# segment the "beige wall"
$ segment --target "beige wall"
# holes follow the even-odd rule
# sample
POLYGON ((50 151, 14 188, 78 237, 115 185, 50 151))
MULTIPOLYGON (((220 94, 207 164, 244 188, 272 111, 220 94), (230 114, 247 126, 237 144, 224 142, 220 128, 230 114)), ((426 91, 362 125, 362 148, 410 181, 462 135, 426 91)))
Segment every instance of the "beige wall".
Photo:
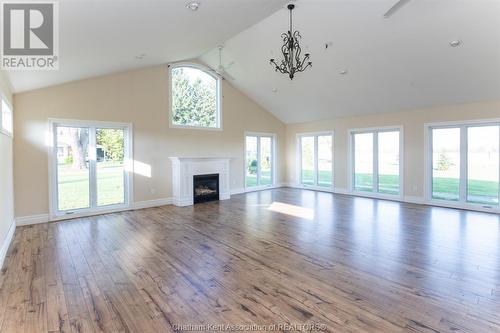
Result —
POLYGON ((402 125, 404 129, 404 169, 405 197, 424 197, 424 191, 424 124, 428 123, 439 122, 500 118, 500 101, 492 102, 479 103, 433 108, 346 118, 340 118, 308 123, 292 124, 287 125, 287 174, 289 183, 294 184, 298 183, 296 157, 297 144, 296 137, 297 133, 334 130, 334 175, 335 187, 342 192, 348 188, 348 130, 352 129, 402 125))
MULTIPOLYGON (((14 221, 14 214, 13 209, 14 205, 13 184, 13 171, 12 138, 4 134, 0 133, 0 248, 2 248, 5 242, 6 237, 10 227, 14 221)), ((4 95, 10 103, 12 100, 12 96, 9 82, 4 72, 0 70, 0 93, 4 95)))
POLYGON ((134 201, 138 202, 172 197, 170 156, 217 156, 233 158, 231 170, 231 189, 236 190, 244 187, 243 157, 244 131, 270 132, 278 135, 278 182, 297 183, 296 170, 296 133, 333 130, 335 134, 334 147, 334 169, 335 185, 338 190, 345 191, 348 185, 347 155, 348 129, 390 126, 404 126, 404 171, 405 197, 422 197, 424 192, 424 123, 500 118, 500 101, 415 110, 285 125, 225 81, 223 83, 223 131, 173 129, 168 126, 168 72, 166 66, 156 66, 133 71, 79 81, 14 95, 15 124, 14 157, 15 213, 17 217, 29 216, 48 213, 48 175, 46 137, 48 128, 47 118, 56 118, 127 122, 134 123, 134 159, 151 166, 152 178, 134 175, 134 201))
POLYGON ((14 167, 15 181, 16 217, 28 216, 48 213, 48 175, 47 148, 45 142, 48 127, 47 118, 56 118, 124 122, 133 123, 134 139, 134 159, 151 166, 153 177, 149 178, 139 175, 134 175, 134 202, 172 197, 170 156, 205 157, 209 156, 231 157, 231 189, 241 189, 244 185, 244 171, 243 155, 245 131, 269 132, 277 134, 278 150, 278 182, 285 181, 285 125, 225 81, 223 81, 223 131, 174 129, 169 127, 168 115, 168 71, 166 66, 157 66, 75 82, 14 95, 15 118, 14 167))

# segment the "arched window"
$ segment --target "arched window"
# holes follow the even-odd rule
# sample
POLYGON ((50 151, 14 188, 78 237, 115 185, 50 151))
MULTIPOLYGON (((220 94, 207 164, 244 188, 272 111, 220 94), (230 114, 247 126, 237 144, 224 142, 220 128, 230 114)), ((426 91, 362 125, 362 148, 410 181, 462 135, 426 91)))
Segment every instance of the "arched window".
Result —
POLYGON ((217 129, 221 129, 220 98, 220 77, 210 72, 210 70, 198 64, 176 64, 170 66, 171 114, 170 120, 172 127, 202 128, 217 129))

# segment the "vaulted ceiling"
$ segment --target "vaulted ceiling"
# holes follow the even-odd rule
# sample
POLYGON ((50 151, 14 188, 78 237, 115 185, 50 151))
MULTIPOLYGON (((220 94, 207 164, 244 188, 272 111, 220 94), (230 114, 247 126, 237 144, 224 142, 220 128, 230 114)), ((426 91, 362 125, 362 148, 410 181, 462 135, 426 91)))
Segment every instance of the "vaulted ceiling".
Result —
POLYGON ((288 29, 287 0, 199 0, 200 8, 194 12, 186 9, 186 0, 60 0, 60 71, 21 71, 8 73, 15 93, 108 73, 198 57, 213 68, 218 67, 218 45, 224 43, 223 63, 235 63, 227 70, 235 79, 229 81, 283 121, 288 123, 477 101, 500 99, 500 0, 412 0, 387 20, 382 16, 397 0, 295 0, 294 24, 303 36, 301 44, 310 55, 314 66, 291 81, 284 75, 275 72, 269 64, 269 58, 280 58, 280 34, 288 29), (461 40, 461 45, 454 48, 449 45, 452 40, 461 40))
POLYGON ((285 4, 285 0, 199 0, 200 5, 198 11, 192 11, 186 8, 187 0, 59 0, 59 33, 60 63, 58 71, 27 71, 7 72, 14 91, 19 92, 114 72, 198 57, 212 48, 275 12, 285 4))
MULTIPOLYGON (((285 122, 298 122, 381 112, 387 112, 485 100, 500 100, 500 0, 412 0, 387 20, 382 16, 397 0, 297 0, 294 15, 294 25, 302 34, 302 45, 310 54, 314 66, 291 81, 284 75, 274 72, 268 62, 270 58, 279 58, 281 45, 280 34, 288 29, 288 12, 284 8, 225 42, 223 56, 225 64, 235 61, 228 71, 235 79, 232 83, 285 122), (449 45, 452 40, 460 40, 463 44, 454 48, 449 45), (339 74, 345 70, 347 74, 339 74)), ((218 63, 217 49, 215 49, 202 56, 202 60, 215 68, 218 63)))

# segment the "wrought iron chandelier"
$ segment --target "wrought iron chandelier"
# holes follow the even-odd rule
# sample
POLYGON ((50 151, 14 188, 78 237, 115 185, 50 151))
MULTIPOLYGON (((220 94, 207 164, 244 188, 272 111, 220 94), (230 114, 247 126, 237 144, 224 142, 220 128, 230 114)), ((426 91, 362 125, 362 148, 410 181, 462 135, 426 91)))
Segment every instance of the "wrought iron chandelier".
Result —
POLYGON ((279 64, 274 59, 270 59, 270 64, 275 66, 275 71, 279 72, 283 74, 287 74, 292 81, 296 72, 302 72, 313 64, 309 60, 310 54, 307 52, 301 60, 301 48, 298 41, 302 38, 298 30, 293 31, 292 20, 292 13, 295 6, 294 4, 290 4, 286 7, 290 10, 290 28, 288 32, 281 35, 283 42, 281 49, 283 57, 279 64))

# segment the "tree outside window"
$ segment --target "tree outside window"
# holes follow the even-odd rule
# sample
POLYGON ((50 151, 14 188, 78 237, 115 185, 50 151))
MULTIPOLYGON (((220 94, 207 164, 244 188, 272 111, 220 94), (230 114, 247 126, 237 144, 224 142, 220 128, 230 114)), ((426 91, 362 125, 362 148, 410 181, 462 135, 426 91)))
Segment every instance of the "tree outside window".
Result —
POLYGON ((202 70, 192 67, 176 67, 171 70, 172 100, 172 124, 180 126, 215 128, 219 128, 218 91, 219 88, 218 79, 202 70))

